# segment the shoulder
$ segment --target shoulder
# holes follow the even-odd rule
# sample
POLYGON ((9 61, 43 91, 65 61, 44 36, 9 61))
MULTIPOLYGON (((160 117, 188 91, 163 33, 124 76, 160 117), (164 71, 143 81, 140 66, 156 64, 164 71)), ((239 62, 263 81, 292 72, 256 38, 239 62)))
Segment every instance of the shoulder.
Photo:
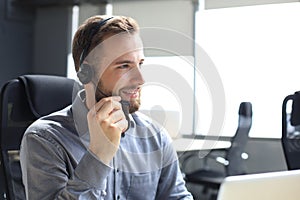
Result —
POLYGON ((24 136, 25 138, 27 135, 34 134, 43 137, 47 138, 56 135, 56 137, 59 133, 61 134, 69 130, 73 130, 73 122, 72 115, 70 109, 70 107, 66 107, 65 109, 58 111, 42 117, 33 122, 26 130, 24 136))

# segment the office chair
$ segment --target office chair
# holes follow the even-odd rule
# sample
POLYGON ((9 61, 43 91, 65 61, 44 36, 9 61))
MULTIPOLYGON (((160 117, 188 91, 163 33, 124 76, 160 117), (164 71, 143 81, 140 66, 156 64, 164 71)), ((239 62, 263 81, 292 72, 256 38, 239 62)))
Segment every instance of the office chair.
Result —
MULTIPOLYGON (((201 169, 185 174, 185 182, 190 183, 199 184, 203 186, 205 193, 209 190, 217 191, 219 188, 224 178, 227 176, 239 175, 246 174, 246 169, 245 160, 247 155, 244 151, 245 147, 247 143, 250 129, 252 125, 252 104, 249 102, 242 102, 239 107, 239 117, 238 126, 235 134, 231 140, 231 144, 230 148, 224 150, 224 157, 214 155, 213 152, 209 153, 204 159, 205 163, 207 160, 205 159, 214 159, 218 163, 222 164, 224 170, 215 170, 211 169, 206 166, 202 169, 201 169)), ((186 157, 189 159, 192 157, 186 157)), ((187 159, 183 161, 184 163, 187 159)))
POLYGON ((282 109, 282 136, 281 141, 286 162, 288 170, 300 169, 300 91, 298 91, 294 93, 294 94, 286 96, 283 102, 282 109), (290 101, 293 104, 289 104, 290 101))
POLYGON ((22 183, 22 176, 19 157, 20 144, 24 132, 31 123, 42 116, 49 114, 52 112, 59 110, 72 103, 72 96, 73 92, 76 88, 74 84, 74 80, 63 77, 46 75, 24 75, 9 81, 1 88, 0 104, 1 117, 0 121, 1 125, 0 133, 1 165, 1 173, 4 177, 1 178, 1 183, 4 187, 1 198, 11 200, 25 200, 25 194, 24 187, 22 183))

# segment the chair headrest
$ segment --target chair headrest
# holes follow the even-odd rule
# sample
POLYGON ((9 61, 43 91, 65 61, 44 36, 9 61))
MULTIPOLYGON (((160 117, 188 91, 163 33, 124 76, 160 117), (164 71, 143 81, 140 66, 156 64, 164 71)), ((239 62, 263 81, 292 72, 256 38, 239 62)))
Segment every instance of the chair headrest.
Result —
POLYGON ((293 98, 292 106, 291 117, 291 125, 296 126, 300 125, 300 91, 298 91, 294 93, 293 98))
POLYGON ((46 75, 25 75, 19 77, 19 80, 24 83, 26 95, 30 108, 35 116, 38 118, 45 115, 49 114, 55 111, 59 110, 72 103, 72 97, 74 85, 75 81, 73 79, 69 79, 65 77, 46 75))
POLYGON ((239 109, 239 115, 241 115, 247 117, 252 117, 252 104, 249 102, 241 102, 239 109))

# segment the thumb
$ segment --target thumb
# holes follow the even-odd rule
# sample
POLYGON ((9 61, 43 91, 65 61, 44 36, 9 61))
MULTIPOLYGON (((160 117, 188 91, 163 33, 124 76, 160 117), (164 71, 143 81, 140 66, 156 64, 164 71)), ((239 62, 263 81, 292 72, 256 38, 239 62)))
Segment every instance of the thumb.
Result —
POLYGON ((93 85, 90 81, 90 83, 84 85, 86 96, 86 106, 89 108, 87 109, 91 109, 96 103, 95 92, 95 88, 94 83, 93 85))

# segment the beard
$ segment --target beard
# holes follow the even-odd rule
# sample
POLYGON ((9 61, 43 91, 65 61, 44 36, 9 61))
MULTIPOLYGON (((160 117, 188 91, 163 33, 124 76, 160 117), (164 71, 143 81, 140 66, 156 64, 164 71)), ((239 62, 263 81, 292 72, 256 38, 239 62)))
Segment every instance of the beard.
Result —
MULTIPOLYGON (((119 89, 118 91, 114 92, 106 90, 103 86, 102 82, 100 81, 99 80, 95 93, 95 97, 97 102, 101 100, 103 98, 113 96, 121 96, 122 100, 128 101, 122 97, 120 93, 122 92, 119 92, 123 89, 119 89)), ((141 98, 140 100, 141 94, 141 89, 138 93, 138 97, 129 100, 129 113, 131 114, 139 110, 141 103, 141 98)))
POLYGON ((139 98, 132 99, 128 102, 130 103, 129 109, 129 113, 131 114, 139 110, 139 108, 141 104, 140 95, 141 97, 140 91, 138 97, 139 98))

